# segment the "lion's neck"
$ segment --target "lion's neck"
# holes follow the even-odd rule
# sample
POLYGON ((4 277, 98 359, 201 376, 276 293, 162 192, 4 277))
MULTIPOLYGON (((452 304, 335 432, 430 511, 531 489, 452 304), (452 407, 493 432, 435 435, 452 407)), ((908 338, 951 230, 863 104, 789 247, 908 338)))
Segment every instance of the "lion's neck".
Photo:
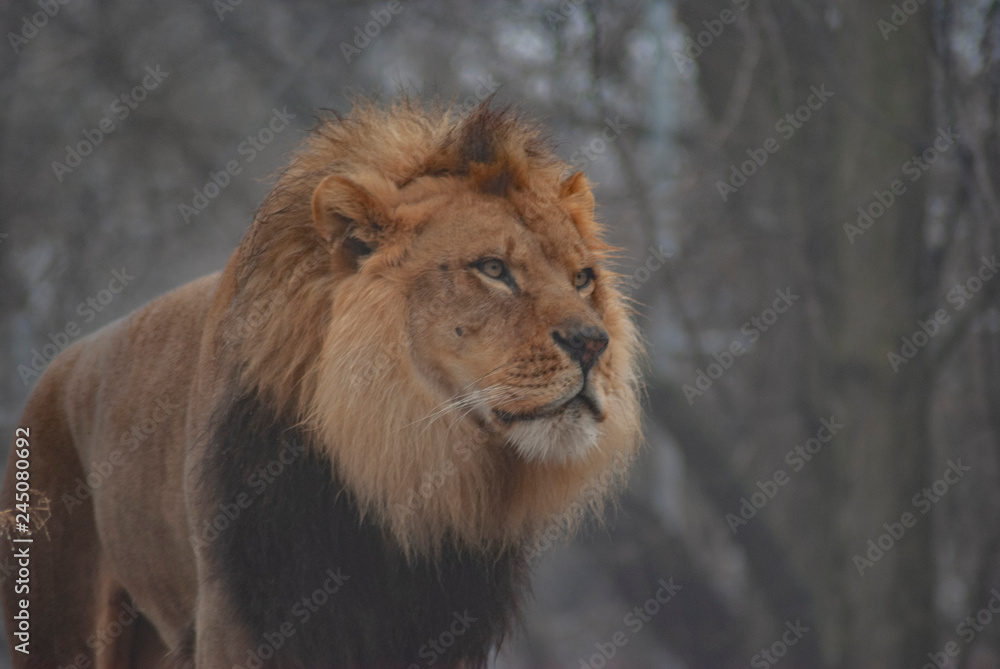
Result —
POLYGON ((256 639, 290 621, 301 630, 280 649, 281 659, 293 666, 401 666, 428 661, 431 653, 438 655, 438 666, 484 666, 491 648, 500 642, 516 615, 518 595, 526 581, 526 564, 520 550, 508 549, 496 553, 474 552, 445 541, 435 557, 405 557, 402 548, 372 517, 361 514, 356 497, 333 472, 330 462, 306 446, 303 433, 253 399, 243 398, 217 423, 206 476, 214 478, 222 506, 243 498, 240 512, 205 548, 227 583, 235 605, 256 639), (429 644, 446 632, 454 642, 440 653, 429 644))

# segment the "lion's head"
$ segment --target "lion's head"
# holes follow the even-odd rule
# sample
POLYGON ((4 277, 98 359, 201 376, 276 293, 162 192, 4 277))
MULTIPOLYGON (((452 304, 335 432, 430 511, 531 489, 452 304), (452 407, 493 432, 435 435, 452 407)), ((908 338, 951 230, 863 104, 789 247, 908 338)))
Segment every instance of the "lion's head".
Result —
POLYGON ((508 110, 494 111, 484 104, 466 118, 454 118, 448 110, 404 101, 385 110, 361 101, 347 117, 323 122, 278 180, 236 256, 236 282, 226 346, 239 357, 243 382, 303 425, 360 502, 406 550, 425 550, 451 539, 472 547, 517 544, 576 501, 598 510, 607 491, 607 470, 631 457, 639 441, 637 337, 594 216, 594 200, 586 179, 556 158, 535 129, 508 110), (245 327, 253 312, 263 314, 253 328, 245 327))

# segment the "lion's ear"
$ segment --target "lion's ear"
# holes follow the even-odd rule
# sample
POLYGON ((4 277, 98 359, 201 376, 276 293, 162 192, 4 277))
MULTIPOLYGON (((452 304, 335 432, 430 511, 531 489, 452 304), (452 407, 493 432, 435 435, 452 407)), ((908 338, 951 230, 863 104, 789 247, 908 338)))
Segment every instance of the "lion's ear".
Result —
POLYGON ((598 235, 599 229, 594 218, 595 208, 595 199, 587 179, 582 172, 576 172, 560 184, 559 198, 562 204, 568 211, 577 227, 585 238, 598 235))
POLYGON ((314 223, 321 236, 338 247, 354 263, 373 252, 377 246, 382 233, 389 225, 389 214, 380 200, 364 187, 344 177, 332 175, 325 177, 314 192, 312 203, 314 223))

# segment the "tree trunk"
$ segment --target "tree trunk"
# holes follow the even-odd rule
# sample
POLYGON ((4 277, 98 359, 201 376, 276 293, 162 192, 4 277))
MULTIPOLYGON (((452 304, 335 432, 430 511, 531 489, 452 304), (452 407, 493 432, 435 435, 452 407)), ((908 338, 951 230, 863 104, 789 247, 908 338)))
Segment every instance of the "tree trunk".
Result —
MULTIPOLYGON (((934 574, 931 549, 931 514, 923 515, 911 499, 943 472, 945 463, 929 462, 927 363, 920 352, 894 370, 887 356, 941 305, 919 302, 927 290, 924 231, 926 175, 910 159, 933 144, 928 40, 931 8, 925 5, 900 26, 890 23, 891 6, 859 0, 845 0, 823 11, 802 3, 772 11, 771 2, 752 3, 743 11, 731 0, 678 1, 678 15, 692 37, 709 29, 726 10, 737 18, 696 57, 699 87, 722 151, 712 189, 726 196, 723 211, 747 246, 760 243, 759 210, 776 213, 770 234, 775 243, 747 263, 776 262, 759 285, 761 296, 789 285, 803 300, 780 325, 786 336, 768 335, 754 354, 787 389, 775 391, 799 417, 805 435, 814 435, 823 417, 844 425, 793 485, 806 502, 787 510, 798 535, 785 537, 785 547, 814 604, 808 616, 826 666, 859 667, 921 666, 932 647, 934 574), (731 167, 760 156, 767 138, 775 138, 778 148, 731 192, 718 181, 733 183, 731 167), (858 222, 858 206, 870 216, 858 222)), ((771 411, 755 394, 735 398, 746 419, 771 411)), ((762 589, 777 587, 773 574, 750 558, 752 576, 762 589)))

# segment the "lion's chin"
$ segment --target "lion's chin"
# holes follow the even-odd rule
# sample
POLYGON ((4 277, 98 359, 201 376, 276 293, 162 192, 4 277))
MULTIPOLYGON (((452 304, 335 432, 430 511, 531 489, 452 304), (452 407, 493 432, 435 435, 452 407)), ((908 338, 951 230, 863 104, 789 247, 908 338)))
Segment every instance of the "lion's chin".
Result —
POLYGON ((590 411, 580 407, 572 407, 555 415, 516 422, 511 425, 506 439, 524 459, 530 461, 560 464, 584 459, 592 448, 596 446, 599 435, 598 423, 590 411))

